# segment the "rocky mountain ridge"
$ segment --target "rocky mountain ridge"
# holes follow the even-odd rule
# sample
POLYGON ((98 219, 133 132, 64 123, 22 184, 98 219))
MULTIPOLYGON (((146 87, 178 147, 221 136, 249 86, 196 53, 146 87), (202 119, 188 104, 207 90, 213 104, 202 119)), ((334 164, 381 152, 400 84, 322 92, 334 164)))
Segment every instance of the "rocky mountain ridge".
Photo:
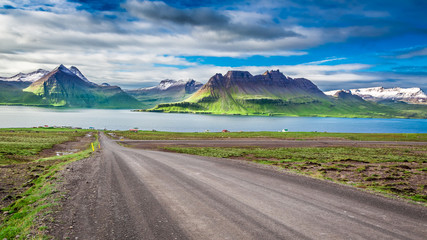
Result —
POLYGON ((296 78, 294 79, 283 74, 278 70, 270 70, 272 71, 267 71, 260 75, 253 75, 247 71, 229 71, 224 75, 218 73, 211 77, 207 83, 201 88, 200 92, 209 91, 214 95, 217 93, 213 93, 218 89, 236 91, 243 94, 262 94, 267 91, 278 97, 286 95, 301 94, 301 93, 319 96, 324 96, 323 92, 309 80, 302 78, 296 78))

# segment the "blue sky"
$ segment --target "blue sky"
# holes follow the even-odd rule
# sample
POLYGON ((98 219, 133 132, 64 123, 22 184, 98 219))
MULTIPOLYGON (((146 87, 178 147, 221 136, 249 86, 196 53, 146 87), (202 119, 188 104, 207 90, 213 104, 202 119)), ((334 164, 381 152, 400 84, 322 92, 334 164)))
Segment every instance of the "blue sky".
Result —
POLYGON ((77 66, 90 80, 98 83, 107 82, 127 88, 151 86, 163 79, 195 79, 203 83, 216 73, 225 73, 229 70, 247 70, 256 75, 271 69, 279 69, 287 76, 309 78, 323 90, 379 86, 390 87, 420 87, 427 90, 427 18, 425 12, 427 0, 401 0, 387 1, 383 0, 349 1, 338 0, 226 1, 168 1, 125 0, 121 1, 57 0, 0 0, 0 76, 10 76, 19 72, 28 72, 39 68, 52 69, 60 64, 77 66))

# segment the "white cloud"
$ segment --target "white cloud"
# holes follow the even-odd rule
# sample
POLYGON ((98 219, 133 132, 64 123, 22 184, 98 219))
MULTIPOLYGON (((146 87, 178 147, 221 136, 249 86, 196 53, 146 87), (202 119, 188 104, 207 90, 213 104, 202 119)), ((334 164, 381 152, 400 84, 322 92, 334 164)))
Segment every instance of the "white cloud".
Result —
POLYGON ((329 82, 333 81, 339 83, 354 81, 369 81, 382 79, 379 75, 354 72, 355 71, 369 68, 371 65, 359 64, 320 65, 288 65, 266 66, 255 66, 229 67, 209 65, 199 65, 181 69, 173 67, 161 67, 141 70, 139 77, 140 81, 132 81, 130 80, 125 83, 128 85, 134 85, 140 82, 157 82, 166 78, 179 79, 187 79, 191 78, 204 83, 211 77, 217 73, 225 74, 227 71, 234 70, 248 71, 254 75, 261 74, 268 70, 274 70, 278 69, 286 75, 295 78, 306 78, 316 83, 319 83, 325 81, 329 82))
POLYGON ((379 76, 369 75, 365 73, 359 73, 356 71, 370 68, 372 65, 360 64, 350 64, 328 65, 313 65, 301 64, 299 65, 289 65, 267 66, 245 67, 239 69, 247 70, 254 74, 260 74, 266 70, 272 70, 278 69, 286 75, 295 78, 306 78, 315 82, 326 81, 346 82, 347 81, 366 81, 370 80, 379 79, 379 76))
POLYGON ((323 60, 315 61, 307 63, 305 64, 308 65, 313 65, 320 64, 328 62, 335 61, 344 60, 348 58, 338 58, 332 57, 334 58, 328 58, 323 60))
MULTIPOLYGON (((309 54, 305 49, 332 42, 341 42, 352 36, 364 35, 369 36, 374 34, 377 29, 370 27, 351 27, 335 28, 305 27, 287 23, 285 28, 279 24, 274 27, 283 32, 270 38, 259 38, 246 32, 254 25, 261 33, 273 21, 272 16, 265 13, 245 11, 245 9, 227 10, 222 14, 210 10, 211 18, 226 19, 224 25, 217 26, 207 18, 199 16, 205 24, 181 25, 160 23, 149 18, 127 21, 130 16, 125 13, 118 14, 116 19, 110 19, 94 16, 87 12, 76 10, 77 3, 70 3, 64 0, 41 0, 37 1, 19 0, 1 2, 20 8, 13 10, 0 10, 0 76, 10 76, 19 72, 28 72, 39 68, 52 69, 61 64, 77 66, 92 81, 100 83, 107 82, 120 85, 159 81, 166 78, 181 79, 193 78, 205 82, 213 75, 218 72, 224 73, 233 68, 198 64, 187 61, 183 56, 248 57, 255 55, 270 56, 296 56, 309 54), (37 11, 37 3, 46 4, 49 11, 37 11), (237 32, 230 31, 229 26, 246 28, 237 32), (286 34, 287 30, 297 34, 286 34), (244 37, 246 33, 253 37, 244 37)), ((359 81, 378 79, 376 75, 360 73, 360 70, 367 69, 371 65, 357 64, 317 65, 321 63, 342 60, 335 58, 293 66, 288 65, 270 66, 245 66, 238 69, 247 70, 254 74, 259 74, 269 69, 278 69, 293 77, 304 77, 316 81, 359 81)), ((192 23, 191 11, 182 12, 175 9, 175 20, 182 16, 186 17, 185 23, 192 23)), ((277 6, 269 1, 257 1, 259 8, 271 9, 277 6)))
POLYGON ((396 58, 402 59, 406 59, 416 57, 423 56, 427 56, 427 47, 424 48, 420 49, 419 49, 406 53, 396 56, 396 58))

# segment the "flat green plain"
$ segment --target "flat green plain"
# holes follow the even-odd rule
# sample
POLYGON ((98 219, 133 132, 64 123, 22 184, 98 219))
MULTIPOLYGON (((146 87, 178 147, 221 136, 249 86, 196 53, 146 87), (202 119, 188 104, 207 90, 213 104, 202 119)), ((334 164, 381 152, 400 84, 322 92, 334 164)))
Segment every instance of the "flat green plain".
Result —
POLYGON ((172 132, 150 131, 141 131, 137 132, 123 131, 107 131, 107 132, 116 134, 116 135, 135 140, 163 140, 186 139, 208 139, 237 138, 269 138, 295 140, 310 140, 329 139, 344 140, 367 141, 404 141, 427 142, 427 133, 347 133, 312 132, 270 132, 266 131, 254 132, 195 132, 172 132))

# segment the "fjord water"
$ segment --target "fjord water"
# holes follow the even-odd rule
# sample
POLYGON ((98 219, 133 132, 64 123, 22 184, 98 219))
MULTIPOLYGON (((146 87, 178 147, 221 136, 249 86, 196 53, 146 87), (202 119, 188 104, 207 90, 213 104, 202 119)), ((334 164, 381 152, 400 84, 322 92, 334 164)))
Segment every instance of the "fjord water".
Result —
POLYGON ((34 127, 43 125, 56 126, 69 126, 86 128, 93 127, 97 129, 124 130, 137 127, 143 130, 149 130, 187 132, 218 131, 225 129, 232 131, 278 131, 284 129, 291 131, 347 132, 362 133, 427 133, 427 119, 391 119, 357 118, 279 117, 255 116, 234 116, 187 114, 140 112, 133 112, 126 110, 84 109, 59 109, 13 106, 0 106, 0 128, 19 127, 34 127))

